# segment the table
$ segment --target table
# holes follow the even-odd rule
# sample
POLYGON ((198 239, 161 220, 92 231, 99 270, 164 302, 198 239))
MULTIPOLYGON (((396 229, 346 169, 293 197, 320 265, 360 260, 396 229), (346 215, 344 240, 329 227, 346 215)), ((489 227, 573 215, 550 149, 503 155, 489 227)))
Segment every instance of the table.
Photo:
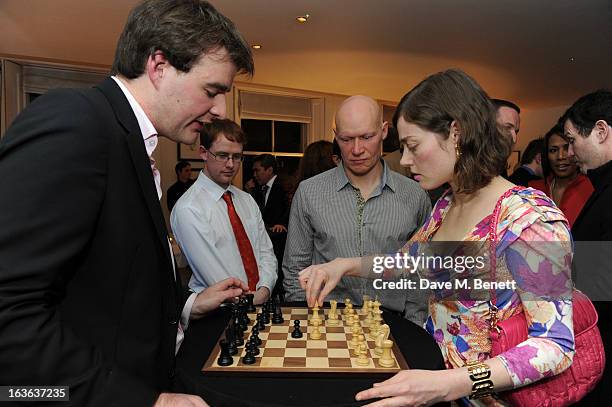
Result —
MULTIPOLYGON (((266 376, 262 377, 229 374, 221 376, 204 374, 201 369, 228 322, 230 314, 226 308, 197 321, 192 321, 186 333, 185 339, 177 356, 176 377, 176 391, 201 395, 212 407, 258 407, 315 406, 320 407, 359 406, 367 403, 354 401, 355 394, 359 391, 368 388, 380 379, 363 375, 342 374, 318 377, 297 375, 266 376)), ((431 336, 422 328, 392 312, 384 311, 383 316, 409 366, 414 369, 441 370, 445 368, 439 348, 431 336)), ((305 303, 289 303, 282 306, 305 306, 305 303)))

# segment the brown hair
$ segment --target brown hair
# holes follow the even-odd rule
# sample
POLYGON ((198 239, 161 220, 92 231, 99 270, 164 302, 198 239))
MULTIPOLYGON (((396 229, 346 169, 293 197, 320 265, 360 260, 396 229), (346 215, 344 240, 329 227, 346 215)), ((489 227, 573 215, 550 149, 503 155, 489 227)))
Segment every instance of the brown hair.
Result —
POLYGON ((208 150, 221 133, 228 139, 228 140, 242 144, 244 146, 247 142, 246 136, 241 127, 233 121, 228 119, 216 119, 209 123, 205 124, 203 128, 200 132, 200 144, 208 150))
POLYGON ((147 58, 157 51, 161 51, 173 67, 182 72, 188 72, 203 54, 225 48, 229 58, 236 68, 238 73, 247 73, 252 75, 254 71, 254 63, 250 48, 231 20, 220 13, 210 4, 203 0, 145 0, 132 10, 118 41, 111 74, 120 74, 132 80, 143 74, 147 58))
POLYGON ((298 183, 304 180, 335 167, 332 157, 333 144, 329 141, 321 140, 312 143, 308 145, 301 160, 298 175, 298 183))
POLYGON ((488 96, 475 80, 460 70, 452 69, 429 76, 410 91, 402 98, 393 118, 393 123, 396 128, 399 118, 435 133, 445 140, 449 137, 451 122, 456 122, 460 132, 458 143, 461 154, 454 167, 454 178, 459 193, 472 193, 488 184, 504 168, 511 149, 510 140, 501 136, 496 124, 496 111, 488 96))

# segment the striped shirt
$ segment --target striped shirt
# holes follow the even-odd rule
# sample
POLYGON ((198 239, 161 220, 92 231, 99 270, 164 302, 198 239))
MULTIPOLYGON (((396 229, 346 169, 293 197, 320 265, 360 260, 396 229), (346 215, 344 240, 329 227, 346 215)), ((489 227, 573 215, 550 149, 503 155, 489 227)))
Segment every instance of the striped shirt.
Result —
MULTIPOLYGON (((431 204, 427 194, 416 182, 393 171, 383 162, 383 172, 380 183, 368 199, 364 200, 359 190, 350 183, 342 165, 301 182, 293 199, 290 215, 287 240, 283 261, 284 285, 287 301, 305 301, 305 294, 299 285, 298 272, 311 265, 325 263, 339 257, 361 257, 370 255, 395 253, 424 222, 431 210, 431 204)), ((361 304, 363 294, 373 298, 377 296, 385 307, 403 313, 409 319, 422 325, 427 316, 427 299, 420 290, 375 291, 371 281, 356 277, 344 277, 328 297, 343 303, 346 297, 356 304, 361 304)))

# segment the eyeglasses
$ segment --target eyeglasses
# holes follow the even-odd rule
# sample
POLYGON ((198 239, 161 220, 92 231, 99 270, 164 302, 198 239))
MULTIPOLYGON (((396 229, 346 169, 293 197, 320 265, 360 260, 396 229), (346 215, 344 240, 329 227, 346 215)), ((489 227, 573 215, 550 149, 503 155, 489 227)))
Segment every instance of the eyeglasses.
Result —
POLYGON ((220 162, 226 163, 227 162, 232 158, 233 162, 238 163, 242 162, 242 161, 244 157, 241 153, 231 155, 231 154, 224 152, 220 152, 216 153, 216 154, 210 151, 207 152, 212 155, 214 159, 220 162))

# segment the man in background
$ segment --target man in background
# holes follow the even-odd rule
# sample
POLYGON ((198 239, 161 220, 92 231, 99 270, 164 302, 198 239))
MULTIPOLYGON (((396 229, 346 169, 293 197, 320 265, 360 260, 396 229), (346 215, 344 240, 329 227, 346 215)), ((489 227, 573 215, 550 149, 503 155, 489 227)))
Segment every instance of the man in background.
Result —
MULTIPOLYGON (((341 152, 342 160, 338 166, 301 182, 294 197, 290 214, 288 238, 283 263, 286 296, 288 301, 305 300, 305 294, 298 281, 298 272, 311 265, 328 262, 338 257, 359 257, 380 253, 395 253, 423 223, 431 209, 429 198, 416 182, 391 170, 381 158, 382 142, 387 135, 388 123, 383 121, 379 106, 374 99, 364 96, 351 96, 341 104, 336 114, 336 138, 341 152)), ((380 299, 386 307, 403 313, 408 318, 422 325, 426 316, 426 301, 421 290, 396 290, 395 296, 385 292, 380 299)), ((346 297, 358 304, 362 302, 362 295, 376 296, 361 278, 344 277, 328 298, 344 302, 346 297)))
POLYGON ((174 206, 178 200, 187 190, 193 183, 193 180, 191 178, 191 165, 186 161, 181 160, 176 164, 175 168, 175 172, 177 177, 177 181, 173 185, 168 188, 167 195, 167 202, 168 210, 171 212, 174 206))
POLYGON ((277 175, 278 165, 275 157, 270 154, 262 154, 255 157, 253 161, 253 168, 254 178, 257 184, 252 193, 261 211, 264 223, 273 245, 275 255, 277 259, 278 269, 278 279, 274 290, 274 294, 283 297, 282 282, 282 273, 281 266, 286 242, 289 211, 288 197, 277 175))
POLYGON ((543 150, 544 142, 541 138, 530 141, 523 154, 520 161, 521 166, 517 168, 508 179, 511 182, 517 185, 527 187, 530 181, 533 181, 541 179, 543 175, 542 164, 542 157, 541 153, 543 150))
MULTIPOLYGON (((517 142, 520 129, 520 107, 511 101, 500 99, 491 99, 496 109, 496 119, 499 130, 505 136, 511 139, 512 143, 511 151, 513 150, 517 142)), ((501 175, 508 180, 508 168, 506 165, 502 171, 501 175)))
POLYGON ((171 215, 171 225, 174 235, 192 270, 192 275, 189 285, 190 289, 197 293, 225 279, 232 277, 248 282, 249 290, 255 293, 255 304, 261 304, 269 298, 277 279, 277 263, 269 237, 258 206, 250 194, 235 187, 231 183, 240 168, 243 157, 243 148, 246 143, 246 137, 239 125, 228 119, 218 119, 205 126, 201 132, 200 145, 200 157, 207 163, 194 184, 178 201, 171 215))

